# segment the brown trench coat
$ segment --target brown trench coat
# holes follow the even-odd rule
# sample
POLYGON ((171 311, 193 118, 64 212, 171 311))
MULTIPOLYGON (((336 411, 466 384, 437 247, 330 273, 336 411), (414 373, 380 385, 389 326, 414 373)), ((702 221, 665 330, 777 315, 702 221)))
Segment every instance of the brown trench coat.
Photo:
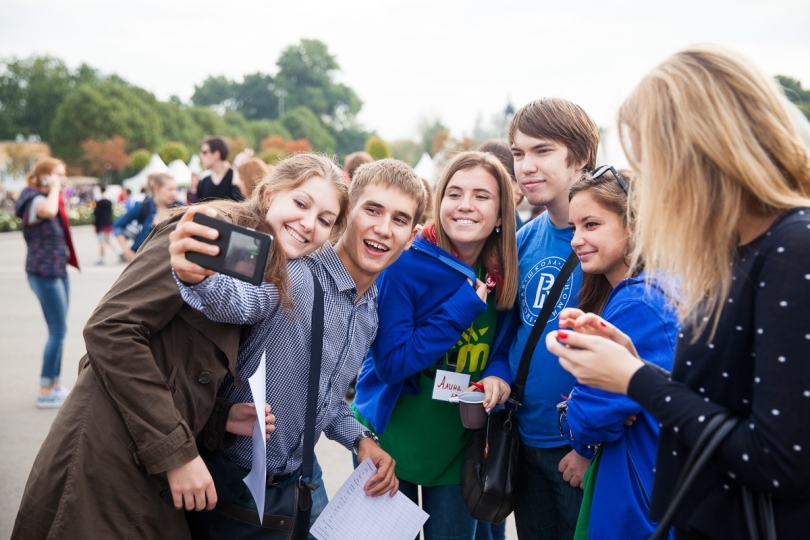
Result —
POLYGON ((59 411, 32 467, 12 535, 14 539, 66 538, 109 539, 189 538, 184 512, 174 508, 165 472, 198 456, 195 440, 214 410, 218 388, 228 371, 235 374, 241 326, 211 322, 198 312, 184 304, 170 271, 169 236, 177 219, 157 227, 94 312, 83 331, 88 354, 81 360, 78 381, 59 411))

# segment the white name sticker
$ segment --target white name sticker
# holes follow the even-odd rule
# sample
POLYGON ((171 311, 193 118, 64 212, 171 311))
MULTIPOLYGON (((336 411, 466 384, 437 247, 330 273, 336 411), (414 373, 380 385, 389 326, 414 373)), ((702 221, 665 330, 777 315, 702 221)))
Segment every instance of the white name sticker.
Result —
POLYGON ((451 397, 456 397, 464 391, 470 386, 470 374, 457 373, 443 370, 437 370, 432 396, 432 399, 442 401, 449 401, 451 397))

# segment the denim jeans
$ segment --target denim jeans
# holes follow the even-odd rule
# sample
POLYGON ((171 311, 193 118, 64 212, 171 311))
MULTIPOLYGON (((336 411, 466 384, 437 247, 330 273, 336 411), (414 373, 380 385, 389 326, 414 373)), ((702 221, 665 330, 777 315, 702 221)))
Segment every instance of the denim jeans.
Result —
MULTIPOLYGON (((475 535, 476 520, 469 515, 466 505, 462 497, 460 485, 422 486, 422 509, 430 516, 424 526, 424 540, 473 540, 475 535)), ((418 505, 418 485, 400 479, 399 490, 418 505)))
POLYGON ((522 445, 518 471, 518 481, 516 495, 515 517, 518 536, 520 540, 547 539, 573 539, 583 494, 583 490, 573 487, 562 478, 562 474, 558 470, 559 463, 571 450, 570 446, 554 448, 538 448, 522 445))
POLYGON ((60 375, 64 338, 66 334, 66 328, 69 298, 69 278, 49 278, 28 274, 29 285, 39 300, 46 320, 49 336, 44 350, 40 384, 47 387, 56 384, 59 380, 60 375))
POLYGON ((476 528, 475 540, 505 540, 505 535, 506 521, 496 524, 478 521, 476 528))

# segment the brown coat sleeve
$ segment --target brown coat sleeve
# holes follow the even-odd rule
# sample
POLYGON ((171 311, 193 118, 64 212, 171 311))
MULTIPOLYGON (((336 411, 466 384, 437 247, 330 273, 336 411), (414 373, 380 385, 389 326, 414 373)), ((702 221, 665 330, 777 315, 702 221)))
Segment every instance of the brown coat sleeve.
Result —
POLYGON ((157 359, 150 347, 150 337, 165 327, 184 305, 171 273, 170 260, 168 250, 169 236, 176 223, 176 219, 169 223, 158 226, 143 245, 134 261, 130 264, 100 303, 86 325, 84 333, 89 359, 101 385, 119 412, 136 445, 136 455, 149 474, 156 474, 190 461, 198 455, 193 432, 175 406, 166 376, 160 368, 171 362, 171 358, 157 359))

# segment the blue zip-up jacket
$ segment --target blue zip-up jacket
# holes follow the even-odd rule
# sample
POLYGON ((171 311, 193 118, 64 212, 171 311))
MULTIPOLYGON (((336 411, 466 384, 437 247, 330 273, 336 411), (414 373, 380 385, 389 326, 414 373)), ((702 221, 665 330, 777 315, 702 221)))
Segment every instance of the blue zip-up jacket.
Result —
MULTIPOLYGON (((652 488, 659 430, 658 421, 627 396, 595 389, 577 382, 568 403, 568 425, 573 439, 570 444, 581 454, 586 454, 585 445, 603 444, 601 462, 596 481, 589 528, 589 539, 648 539, 657 526, 649 519, 650 495, 652 488), (631 415, 638 416, 632 426, 624 426, 624 420, 631 415)), ((673 307, 663 292, 656 286, 646 286, 643 275, 621 281, 613 290, 602 313, 603 318, 623 331, 631 338, 641 358, 667 370, 671 370, 678 330, 677 316, 673 307)))
POLYGON ((144 217, 141 230, 134 239, 131 247, 132 251, 136 252, 152 230, 153 221, 157 210, 156 205, 151 197, 147 197, 142 201, 137 202, 124 214, 117 219, 113 225, 113 232, 115 236, 119 236, 124 235, 124 231, 129 223, 133 221, 139 221, 142 213, 142 207, 145 203, 149 205, 144 217))
MULTIPOLYGON (((410 250, 404 252, 397 261, 382 273, 377 280, 379 327, 377 335, 365 359, 359 374, 354 405, 377 433, 383 433, 400 394, 406 392, 415 395, 418 390, 418 374, 434 364, 455 345, 461 335, 486 308, 467 279, 475 280, 474 270, 441 248, 420 236, 414 241, 410 250)), ((483 377, 496 375, 511 385, 508 357, 509 349, 514 333, 511 323, 511 310, 500 313, 490 356, 483 377)))

